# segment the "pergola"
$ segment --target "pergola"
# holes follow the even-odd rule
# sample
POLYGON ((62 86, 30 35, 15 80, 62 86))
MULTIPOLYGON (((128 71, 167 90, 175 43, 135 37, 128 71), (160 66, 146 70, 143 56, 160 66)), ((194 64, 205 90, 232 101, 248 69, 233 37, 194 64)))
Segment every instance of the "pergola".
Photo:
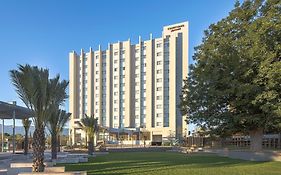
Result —
POLYGON ((32 114, 30 110, 24 107, 16 105, 16 104, 14 101, 13 104, 11 104, 6 102, 0 101, 0 119, 2 119, 2 152, 4 152, 4 124, 5 124, 4 120, 7 119, 12 119, 13 121, 13 153, 15 153, 15 119, 23 119, 28 118, 32 116, 32 114))

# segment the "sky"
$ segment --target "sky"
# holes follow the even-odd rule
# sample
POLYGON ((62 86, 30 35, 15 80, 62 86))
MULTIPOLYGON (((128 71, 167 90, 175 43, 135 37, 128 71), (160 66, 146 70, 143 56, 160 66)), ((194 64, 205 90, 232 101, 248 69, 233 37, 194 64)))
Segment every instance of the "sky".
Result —
MULTIPOLYGON (((97 49, 100 43, 102 49, 107 49, 107 44, 125 40, 130 38, 133 43, 137 43, 139 35, 145 40, 149 38, 149 34, 152 33, 154 37, 160 37, 162 32, 162 26, 168 25, 185 21, 189 21, 189 63, 192 63, 192 56, 194 52, 194 48, 201 43, 204 30, 206 30, 210 24, 214 23, 227 16, 230 11, 234 6, 235 0, 127 0, 98 0, 100 1, 88 0, 31 0, 27 1, 11 0, 2 0, 0 3, 0 101, 17 101, 17 104, 23 105, 15 91, 10 79, 9 70, 16 69, 18 64, 28 64, 35 65, 49 69, 52 76, 60 74, 63 79, 68 79, 68 55, 70 51, 74 50, 79 53, 82 47, 87 53, 90 47, 97 49)), ((66 103, 66 108, 68 111, 68 103, 66 103)))

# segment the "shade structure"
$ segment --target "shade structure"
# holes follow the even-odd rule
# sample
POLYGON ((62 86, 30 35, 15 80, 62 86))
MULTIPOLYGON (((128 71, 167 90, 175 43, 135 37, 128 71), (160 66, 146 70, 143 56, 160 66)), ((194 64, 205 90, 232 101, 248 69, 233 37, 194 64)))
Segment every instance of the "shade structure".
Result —
POLYGON ((0 119, 13 119, 13 115, 15 112, 15 119, 19 119, 30 118, 32 116, 32 112, 28 109, 24 107, 8 103, 1 101, 0 102, 0 119))
POLYGON ((13 119, 13 153, 15 153, 15 119, 22 119, 29 118, 32 116, 32 112, 28 109, 24 107, 16 105, 17 104, 12 104, 1 101, 0 102, 0 119, 2 119, 2 152, 4 152, 4 119, 13 119))

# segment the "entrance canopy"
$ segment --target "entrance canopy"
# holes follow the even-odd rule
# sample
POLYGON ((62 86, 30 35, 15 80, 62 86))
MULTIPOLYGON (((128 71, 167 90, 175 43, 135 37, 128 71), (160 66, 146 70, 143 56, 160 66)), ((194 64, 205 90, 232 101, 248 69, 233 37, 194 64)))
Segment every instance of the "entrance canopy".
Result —
POLYGON ((2 101, 0 101, 0 119, 13 119, 13 114, 15 114, 15 119, 19 119, 30 118, 32 115, 31 111, 28 109, 27 108, 12 104, 7 103, 2 101))

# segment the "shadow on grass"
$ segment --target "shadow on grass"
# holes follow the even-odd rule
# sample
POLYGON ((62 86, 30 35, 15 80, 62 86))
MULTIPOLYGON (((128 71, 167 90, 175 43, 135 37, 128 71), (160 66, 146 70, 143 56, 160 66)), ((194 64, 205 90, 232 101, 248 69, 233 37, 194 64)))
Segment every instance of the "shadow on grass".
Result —
POLYGON ((176 168, 199 168, 229 167, 240 166, 245 166, 259 164, 263 162, 253 162, 227 158, 225 157, 219 157, 214 155, 208 154, 195 154, 187 155, 178 153, 156 152, 155 153, 151 152, 148 153, 144 152, 137 153, 135 152, 133 153, 111 153, 107 155, 94 158, 90 158, 88 163, 72 164, 64 164, 67 171, 82 170, 86 170, 90 174, 104 174, 108 175, 111 174, 129 174, 150 172, 152 173, 161 170, 166 170, 176 168))

